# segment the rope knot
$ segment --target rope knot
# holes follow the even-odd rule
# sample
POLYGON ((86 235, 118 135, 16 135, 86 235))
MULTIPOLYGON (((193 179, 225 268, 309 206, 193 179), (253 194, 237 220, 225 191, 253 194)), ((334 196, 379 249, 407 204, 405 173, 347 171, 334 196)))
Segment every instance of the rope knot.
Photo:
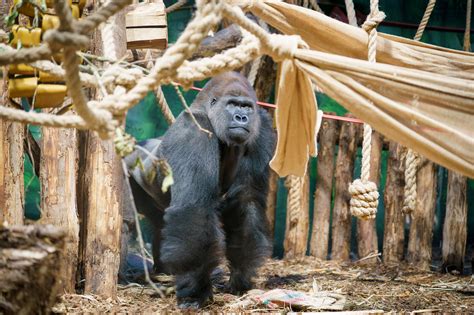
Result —
POLYGON ((360 218, 365 219, 374 219, 377 211, 379 194, 375 183, 370 181, 363 182, 363 181, 357 178, 349 187, 349 193, 351 194, 350 207, 351 214, 360 218))
POLYGON ((79 49, 87 48, 89 44, 90 39, 86 36, 78 33, 73 32, 61 31, 54 29, 53 30, 49 30, 44 33, 43 40, 51 47, 55 47, 59 46, 64 47, 76 47, 79 49))
POLYGON ((269 55, 273 58, 275 62, 280 62, 286 59, 293 59, 296 49, 301 48, 308 48, 309 46, 302 40, 300 36, 296 35, 292 35, 270 34, 269 37, 268 43, 262 47, 265 54, 269 55))
POLYGON ((106 70, 102 75, 102 80, 108 91, 110 92, 114 90, 116 86, 122 86, 128 89, 133 88, 136 84, 139 79, 143 76, 143 72, 139 69, 133 68, 124 68, 117 65, 113 65, 106 70))
POLYGON ((370 31, 374 29, 384 20, 386 16, 384 12, 377 10, 375 11, 377 12, 372 12, 368 15, 366 20, 363 24, 362 27, 365 31, 369 33, 370 31))

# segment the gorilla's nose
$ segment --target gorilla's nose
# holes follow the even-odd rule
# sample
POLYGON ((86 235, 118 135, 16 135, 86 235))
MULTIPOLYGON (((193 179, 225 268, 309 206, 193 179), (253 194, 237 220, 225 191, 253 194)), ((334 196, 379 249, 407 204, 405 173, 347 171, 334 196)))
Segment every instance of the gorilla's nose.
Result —
POLYGON ((238 122, 236 123, 244 125, 248 123, 249 119, 247 115, 243 114, 234 114, 233 117, 233 121, 238 122))

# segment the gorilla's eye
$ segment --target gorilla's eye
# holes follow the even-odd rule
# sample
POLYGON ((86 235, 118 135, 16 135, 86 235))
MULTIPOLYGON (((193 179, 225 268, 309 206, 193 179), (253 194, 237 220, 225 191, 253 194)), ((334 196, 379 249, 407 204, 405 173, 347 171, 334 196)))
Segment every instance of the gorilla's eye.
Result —
POLYGON ((217 101, 216 97, 215 99, 214 97, 211 101, 210 105, 212 106, 215 105, 215 104, 217 101))

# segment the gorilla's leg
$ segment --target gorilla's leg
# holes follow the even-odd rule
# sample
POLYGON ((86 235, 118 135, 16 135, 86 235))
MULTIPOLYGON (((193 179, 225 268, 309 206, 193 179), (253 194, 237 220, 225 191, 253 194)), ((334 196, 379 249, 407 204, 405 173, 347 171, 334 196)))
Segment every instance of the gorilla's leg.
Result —
POLYGON ((179 207, 171 207, 166 210, 164 218, 165 223, 161 248, 161 259, 167 269, 176 275, 176 283, 178 306, 182 308, 197 308, 202 306, 208 299, 212 298, 212 287, 210 277, 212 271, 219 263, 222 246, 223 236, 214 207, 200 207, 183 206, 179 207))
POLYGON ((226 256, 230 264, 231 273, 229 286, 232 294, 241 294, 252 288, 252 278, 256 273, 257 268, 261 265, 264 259, 270 255, 271 249, 271 245, 267 236, 267 226, 266 219, 262 210, 257 207, 252 201, 247 206, 227 209, 223 214, 224 229, 226 234, 226 256))

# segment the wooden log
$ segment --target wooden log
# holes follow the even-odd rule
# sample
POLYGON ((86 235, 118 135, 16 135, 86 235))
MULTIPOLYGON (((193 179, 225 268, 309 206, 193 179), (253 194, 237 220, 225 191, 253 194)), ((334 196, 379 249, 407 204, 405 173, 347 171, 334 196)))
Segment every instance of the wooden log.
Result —
POLYGON ((5 227, 0 224, 0 314, 49 314, 56 301, 57 294, 60 293, 60 273, 63 266, 62 252, 64 245, 64 233, 59 229, 50 225, 36 225, 5 227))
MULTIPOLYGON (((91 293, 114 298, 116 294, 118 273, 120 261, 121 227, 122 223, 122 190, 123 172, 120 158, 114 153, 114 145, 112 141, 103 141, 95 134, 88 132, 84 135, 84 144, 81 144, 84 156, 80 163, 85 165, 85 170, 81 177, 81 200, 81 215, 83 223, 81 237, 82 244, 80 261, 83 268, 82 272, 85 284, 84 289, 85 293, 91 293)), ((120 59, 125 53, 125 23, 123 11, 115 15, 94 34, 93 47, 93 53, 114 59, 120 59), (112 33, 115 50, 104 47, 105 38, 103 38, 105 33, 112 33)), ((98 8, 98 2, 94 0, 94 8, 98 8)))
MULTIPOLYGON (((20 123, 16 123, 0 119, 0 223, 7 223, 13 225, 24 224, 24 169, 23 148, 25 130, 25 126, 20 123)), ((7 97, 7 86, 4 84, 5 80, 0 79, 1 104, 8 104, 7 97)))
POLYGON ((348 260, 350 256, 351 220, 350 208, 349 204, 350 200, 350 196, 348 188, 353 179, 354 164, 357 148, 357 138, 360 133, 360 126, 350 122, 343 122, 340 132, 338 153, 336 161, 335 182, 335 196, 333 212, 332 231, 332 259, 339 260, 348 260))
POLYGON ((62 285, 62 291, 69 293, 75 293, 76 275, 78 254, 79 232, 79 224, 77 212, 76 193, 77 155, 77 131, 73 129, 55 128, 46 128, 42 128, 40 180, 41 186, 41 204, 42 214, 40 223, 45 224, 51 224, 62 228, 66 233, 67 240, 64 252, 64 260, 65 266, 63 274, 61 275, 62 285))
POLYGON ((335 162, 335 144, 339 134, 339 124, 337 120, 324 118, 319 133, 319 144, 317 168, 316 190, 314 196, 314 212, 312 226, 312 232, 310 246, 310 254, 320 259, 327 259, 329 242, 330 218, 332 193, 335 162))
POLYGON ((443 228, 442 257, 443 263, 443 271, 451 272, 453 269, 463 273, 464 265, 464 258, 466 250, 467 234, 467 178, 461 175, 451 171, 448 172, 448 181, 446 209, 446 215, 443 228))
POLYGON ((307 173, 304 177, 288 176, 286 180, 286 185, 288 189, 288 194, 285 237, 284 242, 285 258, 299 258, 305 256, 307 249, 307 243, 309 227, 309 174, 307 173))
MULTIPOLYGON (((376 229, 376 220, 365 220, 357 219, 357 230, 358 252, 359 259, 378 252, 378 239, 376 229)), ((383 140, 382 135, 374 130, 371 138, 370 169, 370 176, 369 180, 375 183, 379 189, 380 176, 381 158, 383 140)), ((377 262, 377 257, 364 260, 364 264, 377 262)))
MULTIPOLYGON (((276 81, 276 73, 277 73, 275 64, 272 58, 268 56, 262 56, 259 69, 258 74, 256 78, 254 86, 256 93, 257 99, 261 101, 268 101, 271 95, 273 87, 276 81)), ((269 109, 273 116, 274 109, 269 109)))
POLYGON ((384 230, 383 253, 383 259, 384 263, 398 263, 403 260, 404 248, 404 224, 405 216, 402 211, 405 181, 404 176, 405 165, 402 156, 404 150, 403 146, 394 142, 390 142, 389 147, 389 155, 387 165, 387 173, 384 197, 385 215, 384 230))
POLYGON ((407 257, 407 261, 416 267, 422 270, 430 270, 432 255, 432 243, 434 215, 436 204, 437 170, 436 165, 425 158, 421 158, 417 175, 417 190, 416 207, 412 214, 412 218, 410 228, 408 248, 407 257))
POLYGON ((221 30, 215 33, 214 36, 210 36, 203 39, 200 45, 194 53, 191 59, 196 59, 200 58, 213 56, 214 54, 219 53, 227 49, 232 48, 238 45, 242 39, 242 34, 238 25, 233 24, 228 27, 221 30))

